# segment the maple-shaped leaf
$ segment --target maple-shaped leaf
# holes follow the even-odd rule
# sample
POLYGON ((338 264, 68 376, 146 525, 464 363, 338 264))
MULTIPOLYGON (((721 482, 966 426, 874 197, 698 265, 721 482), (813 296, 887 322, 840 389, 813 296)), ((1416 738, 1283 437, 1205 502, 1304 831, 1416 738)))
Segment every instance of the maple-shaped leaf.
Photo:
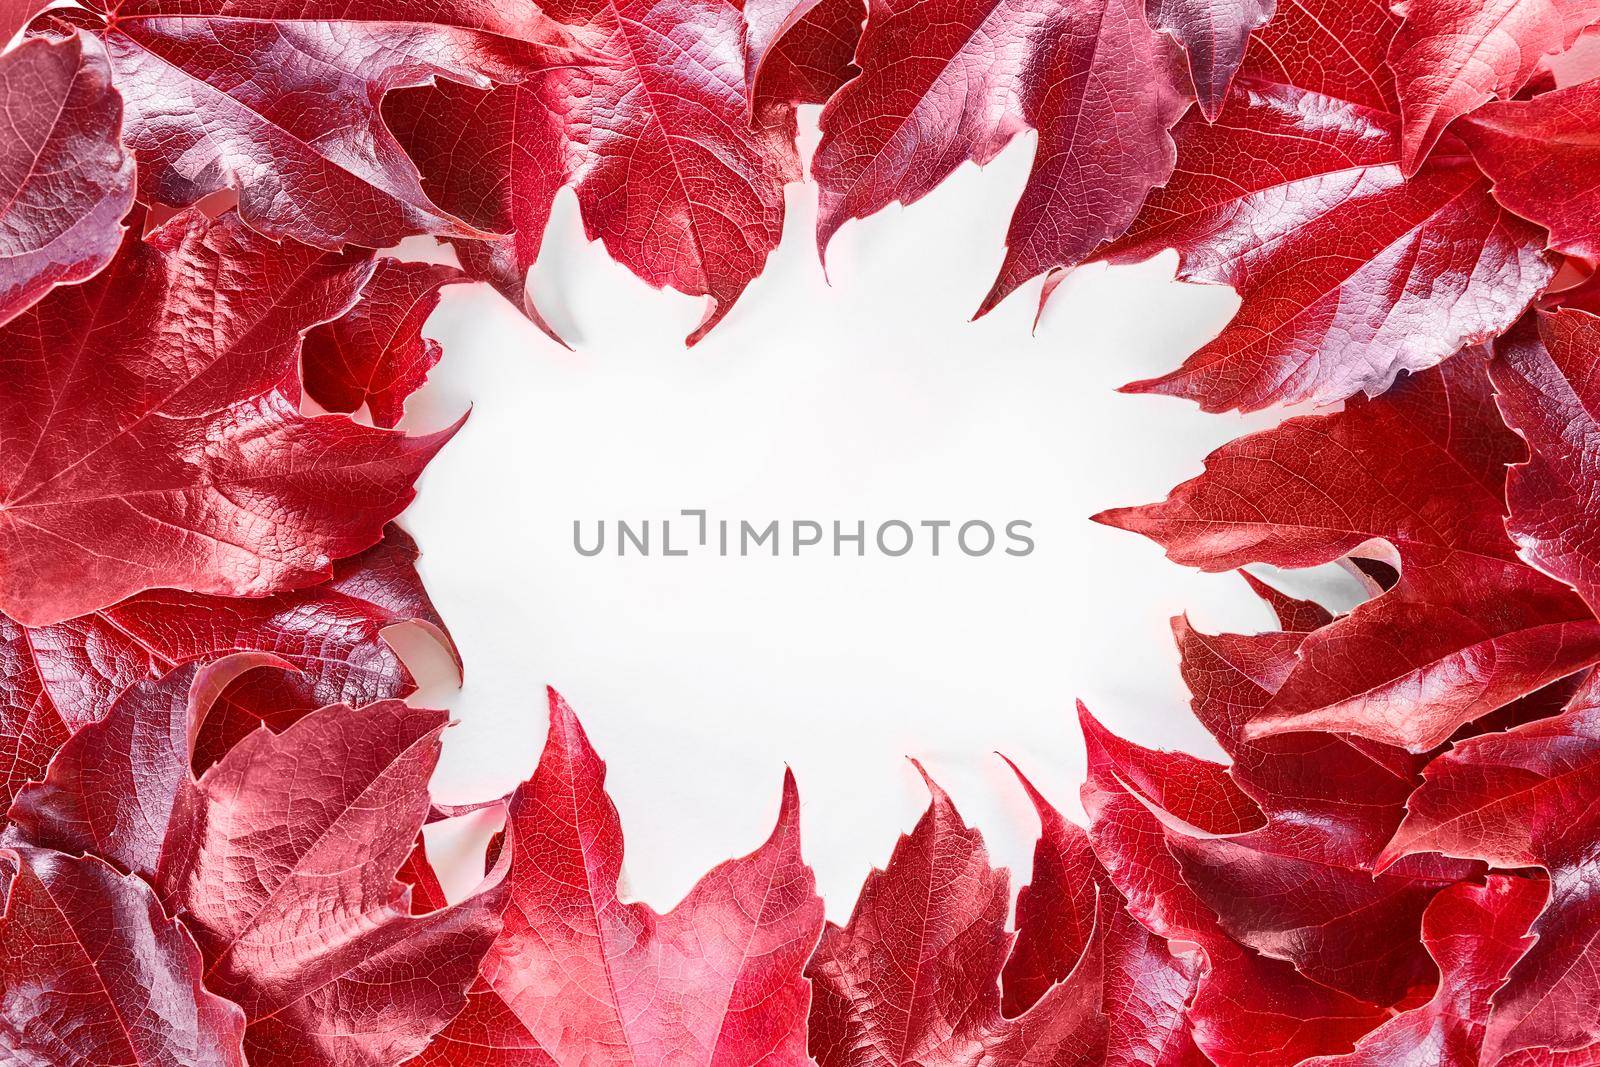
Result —
POLYGON ((1600 79, 1540 94, 1528 100, 1512 100, 1489 103, 1464 118, 1455 131, 1470 149, 1477 163, 1494 182, 1494 197, 1509 209, 1549 230, 1549 248, 1591 260, 1600 258, 1600 230, 1596 224, 1600 193, 1592 178, 1600 159, 1592 132, 1600 121, 1600 79))
POLYGON ((1526 561, 1577 589, 1595 611, 1600 611, 1600 491, 1593 474, 1600 461, 1600 374, 1595 357, 1600 354, 1600 317, 1575 309, 1540 314, 1503 339, 1490 370, 1507 423, 1529 444, 1529 459, 1512 467, 1507 480, 1508 529, 1526 561))
POLYGON ((1083 832, 1069 824, 1022 778, 1040 817, 1041 835, 1034 854, 1035 881, 1019 895, 1016 942, 1005 926, 1008 899, 1006 871, 991 868, 979 832, 965 824, 946 794, 924 774, 933 798, 912 833, 901 837, 886 868, 870 873, 847 925, 830 925, 807 970, 813 985, 809 1048, 821 1067, 883 1067, 929 1063, 994 1067, 1101 1065, 1184 1067, 1202 1062, 1190 1037, 1184 1008, 1193 986, 1195 972, 1131 917, 1089 849, 1083 832))
POLYGON ((1595 0, 1400 0, 1394 8, 1405 19, 1388 52, 1404 120, 1401 160, 1405 175, 1415 175, 1450 123, 1494 97, 1510 98, 1531 79, 1544 55, 1567 48, 1583 28, 1600 17, 1600 3, 1595 0))
POLYGON ((395 879, 429 811, 427 783, 436 762, 445 714, 386 701, 360 707, 332 706, 314 711, 278 735, 262 728, 241 741, 199 779, 183 779, 161 850, 156 882, 170 908, 183 915, 205 958, 207 987, 239 1003, 248 1018, 245 1046, 251 1061, 389 1065, 415 1054, 458 1010, 496 931, 504 867, 493 872, 482 891, 454 908, 411 915, 410 887, 395 879))
POLYGON ((103 49, 94 39, 76 35, 58 42, 27 41, 0 59, 0 173, 0 323, 6 321, 59 284, 83 281, 100 269, 114 256, 122 238, 121 222, 133 198, 133 159, 120 144, 121 105, 103 49))
POLYGON ((813 164, 820 200, 817 238, 822 252, 843 222, 873 214, 892 202, 911 203, 923 197, 963 162, 987 163, 1025 126, 1039 130, 1039 145, 1032 171, 1008 230, 1006 260, 979 313, 986 312, 1027 279, 1057 266, 1075 263, 1127 227, 1150 188, 1164 181, 1174 165, 1168 131, 1187 105, 1171 40, 1148 26, 1140 0, 1101 0, 1080 4, 1033 0, 895 0, 873 4, 855 58, 863 72, 829 100, 821 119, 822 136, 813 164))
POLYGON ((1084 736, 1099 766, 1155 811, 1167 815, 1166 844, 1188 886, 1234 939, 1270 957, 1286 960, 1311 979, 1371 1003, 1394 1004, 1433 978, 1433 967, 1417 937, 1418 924, 1429 899, 1448 883, 1471 872, 1470 866, 1429 865, 1419 870, 1396 870, 1375 878, 1368 857, 1338 852, 1340 829, 1291 817, 1279 817, 1258 828, 1238 831, 1235 805, 1217 806, 1216 797, 1233 784, 1224 767, 1181 753, 1145 749, 1112 735, 1080 708, 1084 736), (1160 795, 1149 790, 1156 782, 1166 787, 1160 795))
POLYGON ((1477 859, 1499 868, 1543 867, 1550 875, 1550 901, 1531 927, 1534 943, 1512 968, 1505 985, 1495 992, 1484 1043, 1484 1063, 1523 1048, 1577 1049, 1600 1039, 1600 899, 1595 893, 1596 863, 1593 846, 1600 819, 1600 679, 1592 676, 1561 715, 1460 742, 1427 766, 1422 784, 1409 801, 1407 815, 1384 854, 1389 862, 1420 851, 1477 859))
POLYGON ((1344 732, 1420 752, 1435 748, 1462 726, 1600 658, 1600 624, 1572 590, 1520 562, 1503 526, 1506 467, 1525 456, 1521 441, 1500 421, 1485 369, 1484 352, 1465 351, 1438 369, 1410 377, 1379 399, 1354 398, 1337 414, 1301 417, 1225 445, 1209 456, 1205 473, 1178 487, 1162 504, 1103 513, 1099 520, 1151 536, 1178 562, 1217 572, 1256 562, 1292 568, 1327 563, 1379 539, 1390 544, 1401 562, 1398 584, 1300 642, 1296 663, 1269 703, 1243 731, 1246 738, 1311 730, 1344 732))
POLYGON ((1447 888, 1435 897, 1422 918, 1422 939, 1441 971, 1439 988, 1425 1004, 1400 1013, 1365 1037, 1351 1054, 1310 1059, 1304 1067, 1386 1067, 1397 1063, 1478 1064, 1490 996, 1529 944, 1525 932, 1544 905, 1547 887, 1535 879, 1491 874, 1482 886, 1464 883, 1447 888))
POLYGON ((1130 913, 1160 936, 1197 945, 1207 961, 1188 1011, 1195 1042, 1218 1067, 1277 1067, 1309 1056, 1345 1051, 1390 1014, 1381 1008, 1307 979, 1286 962, 1263 956, 1238 944, 1223 931, 1216 915, 1189 887, 1168 845, 1168 829, 1147 802, 1135 796, 1117 776, 1104 750, 1090 743, 1087 781, 1083 788, 1083 802, 1090 816, 1090 840, 1110 879, 1126 899, 1130 913))
POLYGON ((131 229, 113 263, 86 284, 56 290, 0 331, 0 610, 25 625, 42 627, 159 586, 230 595, 259 596, 316 583, 330 575, 332 561, 368 548, 411 497, 414 478, 454 429, 416 438, 360 425, 343 416, 303 417, 276 388, 292 374, 304 329, 343 313, 372 269, 367 254, 322 252, 293 242, 276 243, 249 230, 231 213, 214 221, 191 209, 143 240, 131 229))
POLYGON ((289 3, 278 0, 120 0, 45 19, 84 26, 102 37, 126 108, 124 136, 137 157, 141 200, 182 207, 222 189, 236 190, 244 221, 265 232, 332 249, 348 242, 381 249, 415 233, 483 236, 437 208, 424 193, 415 168, 383 122, 379 106, 386 92, 443 78, 482 87, 554 64, 580 61, 559 29, 526 0, 428 0, 402 8, 373 1, 289 3))
POLYGON ((1209 411, 1258 409, 1276 403, 1336 401, 1357 392, 1380 393, 1401 372, 1423 369, 1510 326, 1551 278, 1553 270, 1538 229, 1504 209, 1464 149, 1442 152, 1409 181, 1399 171, 1400 119, 1384 56, 1397 22, 1381 0, 1283 0, 1273 20, 1256 33, 1217 123, 1192 114, 1174 129, 1179 159, 1171 181, 1151 195, 1129 231, 1100 255, 1116 263, 1146 259, 1170 247, 1178 249, 1181 280, 1233 286, 1242 303, 1231 323, 1172 373, 1125 388, 1188 397, 1209 411))
POLYGON ((644 0, 559 0, 544 9, 570 26, 593 65, 561 69, 487 94, 449 85, 397 95, 385 111, 440 203, 483 228, 513 235, 504 241, 457 244, 465 271, 489 282, 549 333, 524 291, 524 276, 538 254, 553 195, 566 182, 575 189, 587 234, 647 283, 709 298, 706 316, 687 340, 692 344, 718 323, 756 275, 782 234, 784 184, 799 177, 792 108, 784 104, 748 110, 743 14, 725 0, 687 0, 664 7, 644 0))
POLYGON ((743 9, 746 25, 745 64, 748 102, 753 115, 765 104, 823 104, 860 70, 852 62, 866 14, 865 0, 744 0, 743 9))
POLYGON ((620 820, 604 789, 604 767, 567 703, 550 691, 550 731, 535 775, 512 795, 504 834, 512 856, 502 929, 461 1012, 417 1060, 418 1065, 485 1063, 520 1065, 601 1063, 676 1066, 693 1064, 804 1064, 807 987, 801 972, 822 924, 822 905, 799 849, 798 790, 787 775, 777 824, 768 840, 754 853, 723 863, 704 876, 676 908, 664 915, 617 897, 624 849, 620 820))
POLYGON ((441 355, 439 342, 422 336, 421 330, 438 303, 442 286, 466 280, 460 271, 449 265, 400 261, 387 257, 380 259, 357 304, 337 320, 315 328, 306 335, 301 358, 305 392, 326 410, 351 413, 366 406, 376 426, 393 427, 401 420, 406 399, 421 386, 441 355))
POLYGON ((309 589, 252 600, 163 591, 140 594, 100 611, 51 626, 27 628, 0 615, 0 737, 0 811, 24 782, 40 778, 57 749, 76 729, 100 719, 126 689, 180 665, 246 651, 269 651, 296 670, 247 673, 216 699, 196 739, 197 764, 204 768, 263 721, 280 730, 305 712, 332 703, 363 703, 410 694, 417 688, 408 670, 382 636, 385 629, 402 623, 419 623, 453 652, 453 644, 415 574, 416 547, 405 533, 391 524, 379 545, 335 565, 333 579, 309 589))
POLYGON ((180 924, 165 915, 152 890, 138 877, 121 873, 95 857, 74 858, 43 850, 7 847, 0 852, 0 999, 0 1058, 11 1064, 93 1067, 115 1064, 131 1067, 245 1067, 241 1043, 245 1021, 239 1008, 202 987, 200 953, 180 924))
POLYGON ((1232 80, 1245 54, 1250 32, 1268 23, 1275 8, 1275 0, 1147 0, 1146 10, 1150 25, 1171 35, 1184 46, 1198 103, 1207 119, 1215 121, 1232 80))

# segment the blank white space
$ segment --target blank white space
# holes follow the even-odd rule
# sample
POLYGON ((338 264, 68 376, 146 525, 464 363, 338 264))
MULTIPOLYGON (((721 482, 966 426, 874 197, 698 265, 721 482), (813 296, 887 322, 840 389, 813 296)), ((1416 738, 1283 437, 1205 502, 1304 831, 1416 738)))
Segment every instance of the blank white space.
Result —
MULTIPOLYGON (((447 355, 409 411, 407 426, 432 429, 472 405, 469 423, 430 467, 403 522, 423 547, 422 575, 467 659, 465 686, 426 691, 461 721, 449 733, 434 792, 447 802, 500 795, 532 771, 543 738, 545 684, 568 697, 609 766, 609 788, 623 816, 631 893, 665 909, 714 863, 753 848, 769 831, 786 762, 799 777, 805 849, 834 919, 845 918, 868 867, 881 863, 927 802, 906 755, 919 757, 984 833, 994 857, 1025 877, 1036 824, 996 751, 1012 756, 1059 806, 1076 815, 1084 761, 1072 705, 1080 697, 1111 727, 1147 744, 1215 752, 1188 710, 1167 619, 1186 609, 1203 629, 1263 629, 1271 618, 1236 575, 1202 575, 1169 563, 1151 542, 1089 522, 1098 509, 1159 499, 1217 445, 1274 419, 1207 415, 1183 400, 1117 394, 1116 385, 1170 369, 1221 327, 1238 303, 1230 290, 1174 284, 1172 253, 1133 268, 1087 268, 1068 277, 1033 335, 1037 282, 976 324, 968 321, 1003 258, 1002 236, 1033 151, 1023 138, 986 169, 965 167, 923 202, 845 226, 830 249, 828 285, 814 254, 815 189, 792 185, 785 241, 727 319, 693 350, 681 343, 702 315, 702 301, 649 289, 584 238, 570 193, 560 198, 532 289, 576 353, 557 348, 484 287, 452 287, 429 328, 447 355), (852 558, 579 557, 571 546, 572 520, 665 518, 695 507, 732 520, 1031 519, 1038 547, 1032 556, 852 558)), ((464 865, 450 874, 458 893, 471 878, 464 865)))

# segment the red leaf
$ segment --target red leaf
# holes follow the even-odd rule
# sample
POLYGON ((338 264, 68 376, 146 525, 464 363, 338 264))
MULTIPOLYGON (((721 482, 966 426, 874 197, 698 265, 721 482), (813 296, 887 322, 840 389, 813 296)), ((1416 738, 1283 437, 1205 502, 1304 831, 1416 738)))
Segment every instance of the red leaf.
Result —
POLYGON ((100 719, 127 688, 183 664, 244 651, 269 651, 298 669, 294 672, 253 672, 234 684, 214 703, 197 741, 197 764, 204 768, 263 721, 280 730, 309 710, 331 703, 363 703, 411 694, 416 688, 412 677, 381 635, 388 626, 415 621, 432 631, 442 644, 454 649, 415 572, 416 547, 400 528, 390 525, 379 545, 335 565, 333 579, 312 588, 253 601, 164 591, 136 595, 104 610, 56 625, 28 629, 0 615, 0 689, 7 697, 0 723, 0 811, 24 782, 39 778, 59 746, 77 728, 100 719))
POLYGON ((462 257, 467 273, 491 282, 549 332, 523 296, 524 273, 536 258, 553 195, 565 181, 573 183, 589 238, 602 240, 612 255, 650 284, 710 298, 706 317, 688 339, 692 345, 719 321, 762 267, 782 233, 784 183, 798 177, 792 108, 763 109, 751 119, 747 112, 743 18, 738 8, 721 0, 683 0, 664 6, 644 0, 564 0, 547 6, 549 14, 574 25, 585 48, 603 60, 591 68, 558 70, 524 86, 479 95, 450 87, 398 97, 388 112, 443 203, 465 216, 514 236, 462 257))
POLYGON ((1219 826, 1194 825, 1196 812, 1210 813, 1219 786, 1205 776, 1228 783, 1223 768, 1188 755, 1144 749, 1110 735, 1080 708, 1086 741, 1097 764, 1158 811, 1182 822, 1165 825, 1166 847, 1177 861, 1185 883, 1231 937, 1269 957, 1287 960, 1309 978, 1366 1001, 1387 1005, 1401 1000, 1413 987, 1429 983, 1434 971, 1418 940, 1417 929, 1424 906, 1458 871, 1395 872, 1376 878, 1358 856, 1341 855, 1325 841, 1325 828, 1285 817, 1244 833, 1230 830, 1237 817, 1224 809, 1219 826), (1167 796, 1145 796, 1146 783, 1163 782, 1167 796), (1187 794, 1174 806, 1173 793, 1187 794))
POLYGON ((101 269, 114 255, 122 237, 120 223, 133 198, 133 161, 120 144, 121 106, 103 50, 94 39, 77 36, 59 42, 27 41, 0 58, 0 185, 5 197, 0 224, 8 238, 0 256, 0 323, 4 323, 58 284, 83 281, 101 269))
POLYGON ((222 188, 238 190, 240 214, 252 227, 326 248, 351 243, 383 248, 415 232, 477 236, 477 232, 437 209, 424 194, 415 169, 382 121, 378 108, 385 92, 442 77, 479 86, 572 58, 559 31, 529 3, 434 0, 401 11, 370 0, 287 4, 279 0, 236 0, 223 8, 190 0, 121 0, 80 19, 103 37, 126 107, 125 137, 138 158, 141 199, 185 207, 222 188))
POLYGON ((1285 0, 1273 21, 1257 33, 1217 123, 1192 115, 1175 128, 1179 160, 1172 181, 1152 194, 1130 230, 1101 254, 1117 262, 1142 260, 1172 246, 1180 253, 1180 279, 1235 287, 1243 303, 1231 323, 1173 373, 1126 388, 1189 397, 1211 412, 1302 401, 1331 402, 1363 390, 1374 394, 1388 387, 1399 371, 1429 368, 1469 344, 1488 339, 1511 325, 1553 275, 1536 228, 1502 209, 1464 150, 1443 154, 1406 182, 1397 167, 1401 126, 1383 57, 1396 23, 1380 0, 1285 0))
POLYGON ((213 222, 192 211, 160 228, 146 243, 130 232, 113 264, 85 285, 58 290, 0 331, 0 429, 6 473, 0 493, 0 610, 26 625, 46 625, 112 604, 142 590, 166 585, 198 592, 258 596, 315 583, 330 574, 331 561, 376 543, 384 524, 410 500, 412 480, 454 430, 417 438, 358 425, 343 417, 304 418, 275 389, 292 371, 303 329, 345 311, 372 268, 366 255, 319 252, 293 243, 276 244, 249 231, 231 214, 213 222))
POLYGON ((753 114, 765 104, 823 104, 859 71, 853 61, 867 7, 861 0, 745 0, 747 94, 753 114))
POLYGON ((1494 197, 1509 209, 1549 229, 1549 247, 1570 255, 1592 259, 1600 257, 1600 231, 1595 228, 1600 208, 1600 192, 1592 178, 1600 161, 1592 134, 1600 120, 1600 81, 1592 81, 1523 100, 1489 103, 1465 118, 1457 131, 1470 148, 1476 161, 1494 182, 1494 197))
POLYGON ((0 1013, 7 1021, 0 1029, 0 1057, 11 1063, 79 1067, 197 1064, 243 1067, 243 1017, 238 1007, 206 991, 201 984, 201 960, 192 940, 178 923, 166 917, 149 886, 93 857, 74 859, 47 851, 22 848, 0 850, 4 914, 0 916, 0 1013))
POLYGON ((787 777, 777 826, 761 849, 713 868, 672 912, 660 916, 642 903, 624 903, 616 896, 624 849, 618 815, 604 792, 604 768, 567 704, 550 692, 551 729, 535 776, 513 794, 506 833, 513 857, 502 932, 488 955, 466 1006, 417 1062, 422 1065, 587 1063, 682 1064, 804 1064, 806 990, 801 971, 822 922, 822 905, 799 850, 798 797, 792 777, 787 777))
POLYGON ((829 926, 807 970, 813 985, 810 1049, 822 1067, 859 1067, 931 1063, 954 1065, 1141 1065, 1145 1067, 1188 1067, 1202 1062, 1190 1038, 1184 1009, 1194 982, 1193 970, 1127 914, 1123 900, 1096 864, 1081 830, 1067 824, 1023 778, 1041 819, 1041 836, 1034 855, 1035 882, 1019 895, 1017 944, 1005 930, 1007 876, 991 868, 979 834, 963 822, 945 793, 928 779, 932 802, 915 829, 898 843, 886 869, 870 873, 847 926, 829 926), (1002 1017, 1001 1003, 1016 1005, 1019 1016, 1002 1017), (1017 988, 999 989, 1002 968, 1017 988))
POLYGON ((1493 874, 1483 885, 1458 884, 1437 895, 1422 918, 1422 937, 1441 972, 1440 986, 1428 1003, 1399 1014, 1365 1037, 1351 1054, 1310 1059, 1304 1067, 1383 1067, 1406 1062, 1478 1065, 1490 996, 1529 943, 1524 933, 1545 902, 1546 886, 1532 879, 1493 874))
POLYGON ((82 727, 63 744, 44 779, 20 789, 8 813, 15 836, 25 843, 73 854, 90 854, 109 861, 121 869, 154 881, 169 844, 174 814, 189 781, 195 738, 213 703, 235 678, 255 668, 285 664, 265 654, 251 652, 205 665, 193 664, 178 668, 160 678, 139 682, 120 696, 101 720, 82 727))
POLYGON ((422 337, 421 330, 438 303, 441 287, 467 279, 456 268, 440 264, 405 262, 385 257, 379 260, 375 273, 363 288, 359 302, 341 317, 307 333, 301 357, 306 392, 326 410, 351 413, 366 405, 376 426, 394 427, 402 418, 405 399, 421 386, 442 353, 438 342, 422 337))
POLYGON ((1463 353, 1435 372, 1414 376, 1376 400, 1354 399, 1338 414, 1297 418, 1226 445, 1208 457, 1206 473, 1177 488, 1164 504, 1107 512, 1098 519, 1155 538, 1177 562, 1219 572, 1253 562, 1300 568, 1334 560, 1378 538, 1394 546, 1402 574, 1395 587, 1305 639, 1294 667, 1266 709, 1245 728, 1246 737, 1311 730, 1344 732, 1421 752, 1439 745, 1463 725, 1600 658, 1600 625, 1573 592, 1519 562, 1502 526, 1506 464, 1521 458, 1520 442, 1499 420, 1480 352, 1463 353))
POLYGON ((1185 49, 1199 106, 1208 120, 1214 121, 1219 113, 1231 82, 1245 54, 1250 32, 1266 24, 1273 14, 1276 0, 1147 0, 1147 16, 1152 26, 1173 36, 1185 49))
POLYGON ((1149 28, 1140 0, 1103 0, 1076 6, 1013 0, 900 0, 873 6, 856 55, 863 74, 843 87, 826 105, 813 170, 820 189, 819 252, 846 220, 871 215, 894 201, 910 204, 924 196, 963 162, 987 163, 1026 124, 1041 131, 1034 167, 1008 231, 1008 256, 980 315, 1026 280, 1053 267, 1074 263, 1126 227, 1151 187, 1165 181, 1174 160, 1169 130, 1185 106, 1169 41, 1149 28))
POLYGON ((1168 847, 1166 830, 1151 809, 1130 793, 1113 772, 1104 750, 1091 745, 1083 801, 1091 820, 1090 837, 1097 855, 1134 916, 1161 936, 1199 945, 1207 964, 1188 1010, 1196 1043, 1219 1067, 1277 1067, 1312 1055, 1342 1051, 1389 1015, 1381 1009, 1306 979, 1286 962, 1263 957, 1238 945, 1222 931, 1215 914, 1190 889, 1168 847))
POLYGON ((1600 374, 1595 359, 1600 350, 1600 319, 1583 311, 1563 310, 1539 315, 1537 332, 1530 322, 1503 340, 1490 370, 1507 423, 1525 438, 1531 453, 1527 461, 1511 468, 1506 485, 1510 512, 1507 527, 1526 561, 1578 590, 1594 610, 1600 610, 1600 500, 1593 473, 1600 460, 1600 374))
POLYGON ((428 813, 427 782, 437 759, 444 714, 387 701, 356 708, 333 706, 311 713, 279 735, 262 729, 245 738, 199 780, 184 783, 157 875, 164 899, 184 916, 206 960, 206 985, 240 1003, 249 1019, 245 1046, 252 1061, 388 1065, 414 1054, 457 1012, 498 927, 500 869, 485 890, 460 906, 423 915, 410 915, 410 888, 395 879, 428 813))
POLYGON ((1409 802, 1407 816, 1384 853, 1386 861, 1422 851, 1479 859, 1501 868, 1540 866, 1551 874, 1550 904, 1533 924, 1534 943, 1511 970, 1507 983, 1495 993, 1484 1044, 1484 1063, 1524 1048, 1576 1049, 1600 1039, 1600 899, 1595 892, 1593 842, 1600 826, 1595 813, 1600 807, 1600 681, 1592 676, 1562 715, 1460 742, 1426 767, 1423 782, 1409 802))
POLYGON ((1405 20, 1388 53, 1405 119, 1401 161, 1406 175, 1415 174, 1452 121, 1496 96, 1510 98, 1530 80, 1544 54, 1569 47, 1580 31, 1600 16, 1600 3, 1590 0, 1401 0, 1394 8, 1405 20))

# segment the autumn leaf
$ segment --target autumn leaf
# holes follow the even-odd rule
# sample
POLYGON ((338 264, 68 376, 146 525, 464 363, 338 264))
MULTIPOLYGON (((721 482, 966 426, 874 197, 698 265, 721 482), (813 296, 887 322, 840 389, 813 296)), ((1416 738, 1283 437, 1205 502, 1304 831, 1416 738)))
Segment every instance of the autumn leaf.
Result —
POLYGON ((1147 0, 1147 17, 1152 26, 1173 36, 1185 49, 1199 106, 1208 120, 1216 120, 1233 78, 1244 56, 1250 32, 1266 24, 1274 12, 1276 0, 1147 0))
POLYGON ((1399 584, 1299 643, 1296 662, 1268 705, 1243 729, 1246 739, 1304 731, 1340 731, 1421 753, 1436 747, 1465 725, 1600 658, 1600 625, 1571 589, 1522 564, 1504 528, 1506 466, 1523 458, 1522 443, 1499 420, 1481 352, 1464 352, 1439 369, 1409 378, 1378 399, 1355 398, 1337 414, 1300 417, 1224 446, 1209 456, 1205 473, 1179 487, 1162 504, 1106 512, 1098 520, 1153 537, 1178 562, 1217 572, 1254 562, 1301 568, 1332 561, 1381 539, 1398 554, 1401 573, 1399 584))
POLYGON ((442 264, 406 262, 384 256, 362 290, 359 301, 340 318, 311 330, 306 336, 301 358, 305 392, 327 411, 354 412, 366 406, 375 426, 394 427, 401 420, 406 399, 422 385, 429 371, 438 363, 442 352, 438 342, 422 336, 421 330, 438 303, 442 287, 467 279, 458 269, 442 264))
POLYGON ((93 857, 73 858, 44 850, 9 847, 0 851, 0 901, 0 1018, 0 1053, 10 1063, 81 1067, 124 1064, 134 1067, 192 1064, 243 1067, 243 1012, 202 987, 200 953, 181 925, 166 916, 148 885, 93 857))
POLYGON ((1566 48, 1586 25, 1600 18, 1600 3, 1587 0, 1402 0, 1394 8, 1405 19, 1388 52, 1404 119, 1401 165, 1408 176, 1416 174, 1451 122, 1494 97, 1510 98, 1530 80, 1545 54, 1566 48))
POLYGON ((322 252, 291 242, 275 243, 248 231, 232 213, 214 221, 188 211, 143 241, 131 229, 113 263, 85 285, 57 290, 0 331, 0 468, 0 610, 26 626, 44 626, 113 604, 131 594, 162 586, 215 594, 260 596, 314 584, 330 576, 332 561, 368 548, 412 495, 411 482, 454 429, 419 437, 361 426, 342 416, 306 418, 276 388, 293 373, 302 331, 346 311, 372 269, 367 254, 322 252))
POLYGON ((866 15, 866 4, 861 0, 745 0, 743 7, 746 24, 745 66, 748 102, 753 115, 769 104, 823 104, 859 71, 852 61, 866 15))
POLYGON ((82 281, 101 269, 116 252, 122 237, 121 222, 133 198, 133 160, 120 144, 121 105, 103 49, 92 37, 75 36, 56 42, 28 41, 0 58, 0 189, 5 207, 0 212, 0 231, 6 235, 0 254, 0 325, 58 285, 82 281))
POLYGON ((487 1049, 505 1066, 597 1062, 648 1065, 764 1063, 804 1064, 807 991, 801 972, 822 923, 822 905, 799 850, 798 796, 792 777, 786 778, 779 819, 771 837, 756 851, 710 870, 675 909, 664 915, 617 897, 623 845, 620 820, 604 789, 604 767, 569 707, 551 690, 549 735, 535 775, 513 794, 507 818, 506 845, 513 857, 504 906, 504 925, 461 1012, 416 1062, 421 1067, 482 1062, 487 1049))
POLYGON ((286 4, 276 0, 233 0, 219 5, 177 0, 123 0, 65 14, 48 13, 47 22, 83 26, 101 37, 126 107, 124 137, 138 159, 140 199, 183 208, 220 189, 237 190, 242 219, 261 231, 331 249, 348 242, 381 249, 415 233, 484 236, 440 210, 424 194, 415 168, 384 124, 378 109, 386 92, 443 78, 481 87, 555 64, 582 62, 560 29, 524 0, 428 0, 403 10, 377 2, 286 4))
POLYGON ((1142 261, 1171 246, 1179 251, 1181 280, 1233 286, 1243 302, 1230 324, 1172 373, 1125 387, 1132 391, 1185 396, 1209 411, 1252 410, 1279 403, 1336 401, 1358 392, 1381 393, 1400 371, 1422 370, 1509 327, 1553 276, 1538 229, 1503 209, 1465 150, 1444 151, 1407 181, 1398 166, 1401 130, 1398 102, 1384 57, 1397 23, 1381 0, 1283 0, 1274 19, 1256 33, 1217 122, 1192 114, 1174 129, 1179 159, 1171 181, 1152 194, 1129 231, 1099 254, 1112 262, 1142 261))

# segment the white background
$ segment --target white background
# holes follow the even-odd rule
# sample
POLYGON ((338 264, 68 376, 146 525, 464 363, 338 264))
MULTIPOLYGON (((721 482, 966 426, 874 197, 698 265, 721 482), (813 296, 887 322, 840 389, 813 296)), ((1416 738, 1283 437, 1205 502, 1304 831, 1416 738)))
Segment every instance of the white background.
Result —
MULTIPOLYGON (((1059 287, 1034 335, 1037 281, 980 322, 968 321, 1002 261, 1004 231, 1034 150, 1030 135, 982 171, 968 165, 924 201, 845 226, 831 246, 826 282, 814 251, 815 188, 790 186, 785 240, 727 319, 693 350, 681 343, 702 315, 702 301, 649 288, 584 239, 574 200, 563 192, 531 285, 540 305, 577 352, 557 348, 484 286, 450 288, 427 332, 445 342, 445 359, 408 410, 407 427, 431 430, 472 406, 468 425, 431 465, 403 522, 423 547, 423 578, 466 656, 465 686, 430 684, 421 699, 453 710, 435 797, 457 803, 501 795, 532 771, 545 729, 544 685, 555 685, 573 705, 609 767, 608 786, 624 821, 630 894, 665 910, 712 864, 755 847, 770 831, 786 762, 800 781, 804 846, 833 919, 846 918, 862 879, 920 814, 927 796, 905 756, 919 757, 984 833, 994 858, 1025 880, 1036 822, 996 751, 1012 756, 1054 802, 1076 817, 1084 761, 1072 706, 1079 697, 1112 728, 1147 744, 1216 752, 1188 711, 1167 620, 1185 609, 1202 629, 1261 630, 1271 617, 1236 575, 1203 575, 1167 562, 1153 543, 1088 521, 1105 507, 1159 500, 1216 446, 1275 418, 1206 415, 1185 400, 1117 394, 1117 385, 1170 369, 1221 327, 1238 304, 1231 290, 1173 283, 1174 254, 1132 268, 1084 268, 1059 287), (1037 547, 1031 556, 792 557, 582 558, 572 548, 572 520, 670 518, 686 507, 737 521, 936 519, 1032 520, 1037 547)), ((453 894, 464 892, 491 816, 431 836, 453 894)), ((439 680, 441 657, 407 645, 410 661, 439 680)))

